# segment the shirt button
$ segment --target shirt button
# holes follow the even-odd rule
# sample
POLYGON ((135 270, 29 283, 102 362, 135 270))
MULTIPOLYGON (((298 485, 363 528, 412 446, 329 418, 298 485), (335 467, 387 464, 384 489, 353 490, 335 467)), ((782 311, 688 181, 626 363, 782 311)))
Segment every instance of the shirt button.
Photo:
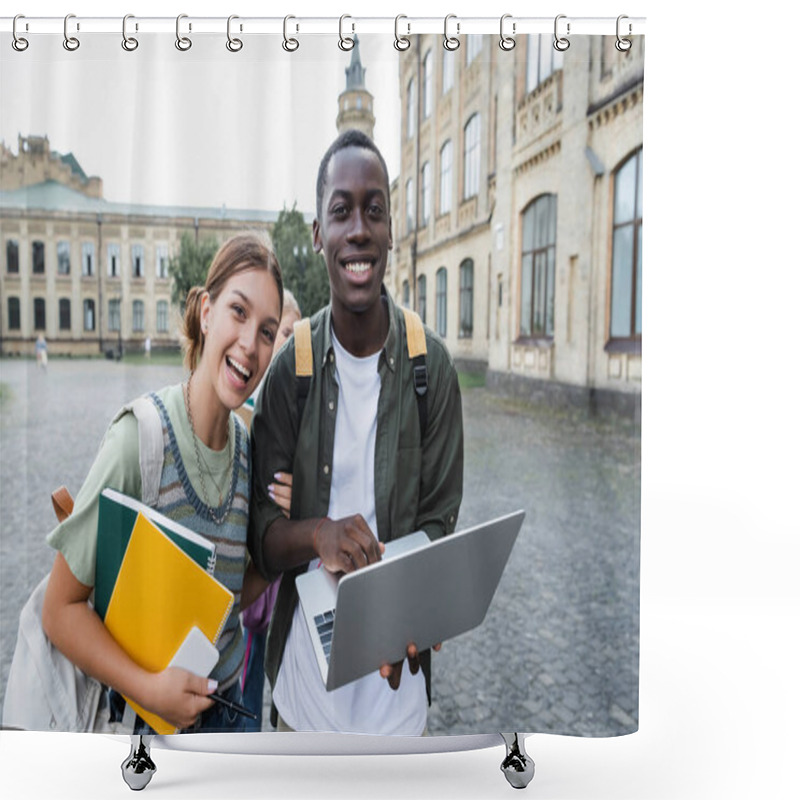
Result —
POLYGON ((330 471, 330 469, 329 465, 325 464, 323 468, 323 471, 325 475, 328 475, 330 471))
POLYGON ((333 401, 330 401, 328 406, 331 411, 333 411, 335 407, 335 405, 333 401))
POLYGON ((332 352, 329 356, 329 361, 330 363, 334 363, 335 358, 333 353, 332 352))
POLYGON ((395 361, 394 357, 390 357, 389 362, 392 367, 394 366, 395 361))

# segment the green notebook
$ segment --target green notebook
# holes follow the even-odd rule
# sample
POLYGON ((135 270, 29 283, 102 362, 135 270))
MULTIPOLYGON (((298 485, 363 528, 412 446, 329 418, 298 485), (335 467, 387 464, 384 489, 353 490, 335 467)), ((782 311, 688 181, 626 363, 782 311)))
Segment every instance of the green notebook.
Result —
POLYGON ((140 511, 157 526, 194 561, 213 576, 216 563, 216 551, 214 543, 177 522, 173 521, 136 499, 109 488, 102 490, 99 500, 96 565, 93 607, 104 621, 121 565, 126 552, 137 516, 140 511))

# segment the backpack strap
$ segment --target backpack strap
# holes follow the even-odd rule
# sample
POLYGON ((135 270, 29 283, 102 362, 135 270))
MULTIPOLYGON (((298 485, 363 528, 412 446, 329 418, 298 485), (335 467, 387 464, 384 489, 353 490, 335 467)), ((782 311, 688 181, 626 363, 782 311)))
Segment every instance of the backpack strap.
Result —
POLYGON ((111 425, 127 413, 132 412, 137 419, 139 435, 139 459, 142 488, 141 501, 149 506, 155 506, 159 495, 163 460, 163 434, 161 418, 158 409, 149 395, 143 395, 122 406, 113 419, 111 425))
POLYGON ((305 404, 310 390, 311 378, 313 374, 313 358, 310 319, 306 317, 294 323, 296 396, 298 415, 298 420, 302 419, 305 404))
POLYGON ((427 427, 427 404, 428 376, 426 359, 427 349, 424 327, 418 314, 412 310, 404 307, 403 311, 406 329, 406 340, 409 359, 412 361, 414 386, 417 402, 421 439, 424 439, 427 427))

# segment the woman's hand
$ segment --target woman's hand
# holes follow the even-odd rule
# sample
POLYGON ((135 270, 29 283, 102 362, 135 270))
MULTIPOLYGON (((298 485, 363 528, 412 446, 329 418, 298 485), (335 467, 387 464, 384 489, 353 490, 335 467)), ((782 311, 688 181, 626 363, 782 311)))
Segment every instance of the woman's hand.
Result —
POLYGON ((153 675, 151 680, 148 699, 143 705, 148 709, 180 729, 191 727, 201 713, 211 707, 214 701, 207 696, 216 690, 218 682, 194 674, 178 667, 171 667, 153 675))
POLYGON ((270 497, 281 509, 284 515, 288 518, 290 514, 292 489, 292 473, 279 472, 274 475, 275 481, 269 485, 268 489, 270 497))

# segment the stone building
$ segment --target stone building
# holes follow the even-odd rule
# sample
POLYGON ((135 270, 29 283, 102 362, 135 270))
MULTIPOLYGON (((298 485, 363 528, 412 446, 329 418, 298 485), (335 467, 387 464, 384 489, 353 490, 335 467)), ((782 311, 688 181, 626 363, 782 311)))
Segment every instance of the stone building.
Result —
POLYGON ((178 254, 182 235, 187 232, 197 240, 208 238, 221 242, 240 230, 255 230, 268 237, 278 213, 250 210, 140 205, 108 202, 102 198, 102 180, 86 176, 74 156, 61 156, 50 151, 47 138, 20 137, 17 155, 3 145, 0 167, 0 343, 3 354, 31 354, 38 334, 46 337, 49 351, 55 354, 88 355, 115 349, 142 351, 148 337, 153 348, 176 348, 179 343, 180 314, 171 301, 171 281, 168 271, 169 259, 178 254))
POLYGON ((524 395, 596 405, 608 403, 637 414, 641 395, 642 161, 643 37, 634 37, 630 51, 616 51, 616 36, 572 36, 567 52, 554 50, 551 35, 520 36, 511 52, 498 49, 496 35, 463 35, 458 51, 445 51, 438 35, 422 35, 400 56, 399 85, 402 105, 401 170, 392 188, 394 248, 388 282, 395 297, 418 310, 429 326, 441 333, 457 361, 487 372, 487 384, 524 395))

